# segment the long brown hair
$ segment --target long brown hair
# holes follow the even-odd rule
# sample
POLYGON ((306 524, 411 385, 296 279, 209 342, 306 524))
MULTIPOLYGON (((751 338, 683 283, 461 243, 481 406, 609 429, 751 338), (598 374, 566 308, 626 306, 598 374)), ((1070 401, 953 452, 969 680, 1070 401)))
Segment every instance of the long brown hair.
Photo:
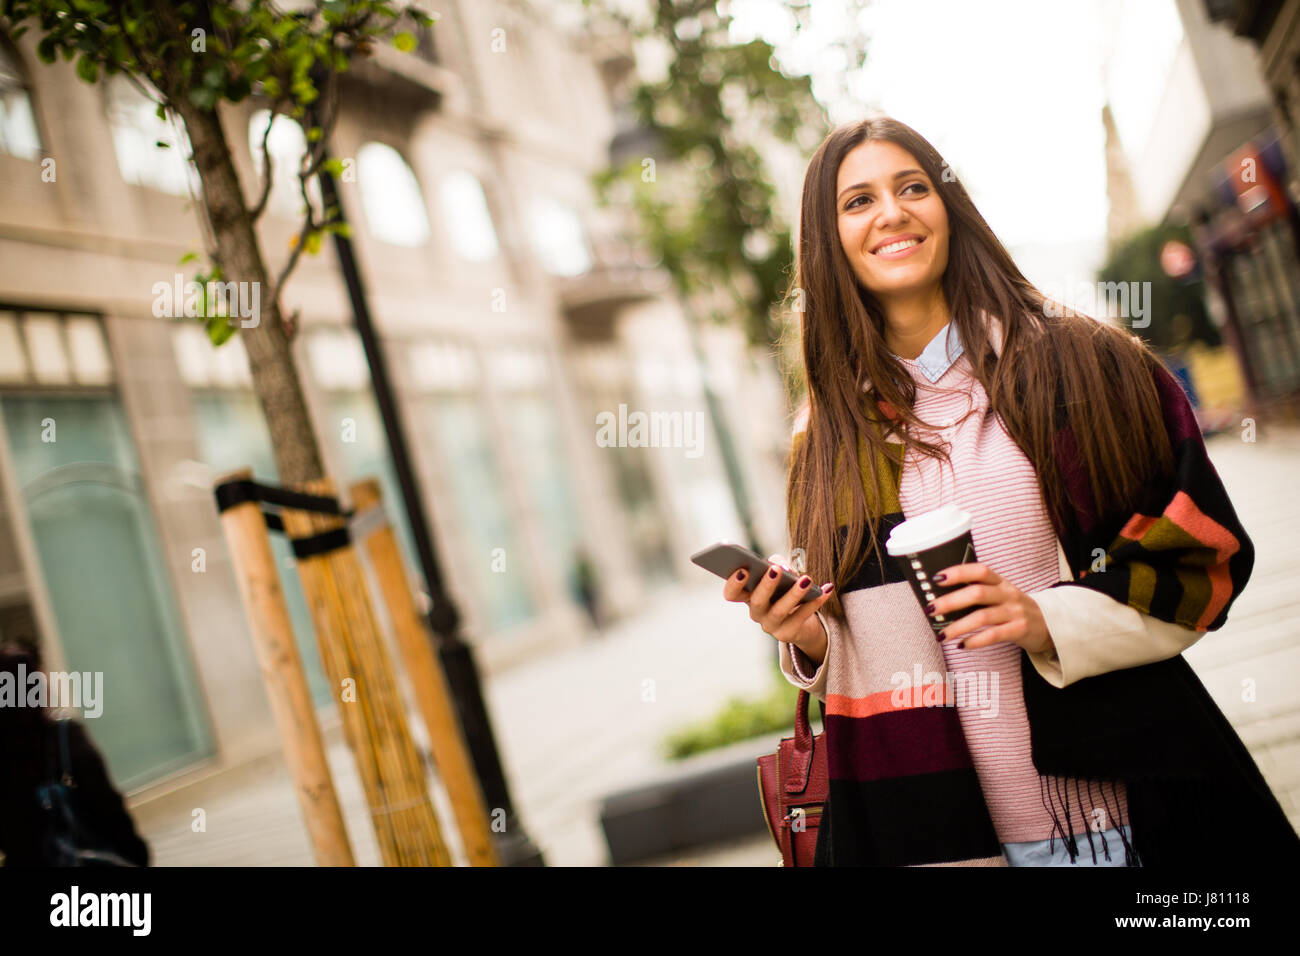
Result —
POLYGON ((1172 471, 1172 455, 1150 369, 1157 358, 1135 336, 1054 303, 1027 281, 935 148, 910 127, 889 117, 872 117, 834 129, 811 159, 804 180, 796 261, 797 282, 791 294, 801 296, 803 357, 808 395, 807 429, 791 455, 786 499, 791 544, 804 550, 807 572, 816 581, 833 581, 837 590, 826 605, 833 615, 844 615, 838 592, 866 563, 865 543, 883 560, 877 527, 886 505, 873 499, 891 425, 877 409, 876 399, 892 405, 901 423, 897 431, 910 451, 946 459, 946 450, 915 437, 911 428, 923 424, 914 413, 915 382, 885 344, 883 309, 873 295, 859 284, 839 240, 835 200, 838 171, 846 153, 867 140, 890 141, 914 155, 946 207, 951 238, 941 288, 971 367, 1008 432, 1036 468, 1043 500, 1059 535, 1066 526, 1069 505, 1053 452, 1059 425, 1070 424, 1095 508, 1101 513, 1131 507, 1152 475, 1172 471), (998 317, 1003 335, 1000 357, 993 350, 984 314, 998 317), (866 452, 858 463, 842 450, 859 448, 864 441, 866 452), (837 500, 848 502, 847 515, 837 516, 837 500), (836 529, 848 526, 842 540, 836 529))

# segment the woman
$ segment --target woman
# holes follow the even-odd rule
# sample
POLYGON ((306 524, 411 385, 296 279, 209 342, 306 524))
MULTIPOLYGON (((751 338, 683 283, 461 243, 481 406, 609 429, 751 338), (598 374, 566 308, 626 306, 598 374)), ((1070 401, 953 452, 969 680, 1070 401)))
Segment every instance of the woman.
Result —
POLYGON ((1136 338, 1050 302, 1025 279, 933 146, 906 125, 882 116, 835 129, 812 158, 804 182, 797 270, 809 404, 796 427, 788 490, 790 541, 806 553, 808 575, 774 603, 775 570, 746 593, 741 570, 723 588, 777 642, 783 674, 822 703, 831 786, 815 853, 817 865, 1165 865, 1300 856, 1300 841, 1240 740, 1180 655, 1205 631, 1220 627, 1251 571, 1255 553, 1211 464, 1182 389, 1136 338), (945 569, 942 583, 966 585, 921 608, 881 542, 895 524, 950 502, 972 513, 977 562, 945 569), (934 638, 927 617, 979 607, 934 638), (797 604, 814 580, 827 582, 814 602, 797 604), (952 686, 980 690, 953 699, 952 686))

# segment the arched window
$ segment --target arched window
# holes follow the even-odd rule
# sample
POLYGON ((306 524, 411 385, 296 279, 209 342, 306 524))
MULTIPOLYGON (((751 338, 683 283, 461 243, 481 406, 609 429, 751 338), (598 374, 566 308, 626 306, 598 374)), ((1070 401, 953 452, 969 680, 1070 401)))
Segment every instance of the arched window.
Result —
POLYGON ((489 260, 496 256, 499 248, 497 238, 482 186, 475 176, 464 170, 455 170, 443 178, 439 188, 441 204, 453 244, 459 255, 470 261, 481 262, 489 260))
POLYGON ((424 199, 414 172, 395 149, 379 142, 367 142, 357 153, 357 171, 363 209, 369 230, 376 239, 395 245, 413 247, 424 245, 429 238, 430 230, 424 199))
POLYGON ((22 159, 37 160, 40 155, 41 145, 29 93, 17 60, 7 48, 7 44, 0 39, 0 150, 22 159))
MULTIPOLYGON (((307 151, 307 141, 301 125, 291 117, 277 113, 267 140, 267 147, 270 155, 273 179, 268 205, 276 212, 287 217, 299 218, 304 214, 298 176, 303 157, 307 151)), ((255 170, 259 178, 259 190, 264 175, 262 145, 270 110, 261 109, 253 112, 249 122, 249 146, 255 170)), ((323 211, 318 179, 314 176, 307 182, 307 193, 317 210, 323 211)))
POLYGON ((535 250, 544 268, 552 274, 563 276, 581 275, 591 268, 592 258, 580 219, 575 211, 569 206, 549 197, 539 197, 532 200, 529 209, 529 228, 535 250))
POLYGON ((124 181, 181 196, 200 193, 201 185, 197 172, 189 161, 190 145, 184 131, 157 116, 157 103, 145 96, 120 73, 106 79, 107 109, 114 149, 124 181))

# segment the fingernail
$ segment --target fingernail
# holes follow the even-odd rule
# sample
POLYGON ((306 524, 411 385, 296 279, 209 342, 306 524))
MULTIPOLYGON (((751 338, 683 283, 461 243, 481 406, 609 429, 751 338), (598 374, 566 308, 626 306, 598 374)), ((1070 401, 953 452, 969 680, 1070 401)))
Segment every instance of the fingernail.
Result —
POLYGON ((936 640, 940 642, 944 641, 945 633, 942 629, 936 635, 936 640))
POLYGON ((946 578, 946 574, 940 573, 933 576, 932 580, 936 583, 943 583, 946 578))
POLYGON ((833 583, 826 583, 820 588, 824 594, 829 594, 833 589, 833 583))
POLYGON ((811 579, 806 576, 799 580, 798 587, 802 589, 807 589, 811 583, 811 579))
POLYGON ((960 649, 965 649, 965 640, 960 640, 962 641, 958 641, 956 646, 960 649))
POLYGON ((768 577, 772 578, 774 579, 778 577, 778 571, 774 566, 768 573, 768 577))
POLYGON ((738 581, 742 582, 746 579, 747 575, 746 571, 742 569, 738 572, 737 577, 738 581))
POLYGON ((934 602, 928 602, 925 607, 925 611, 926 615, 934 613, 935 606, 934 602))

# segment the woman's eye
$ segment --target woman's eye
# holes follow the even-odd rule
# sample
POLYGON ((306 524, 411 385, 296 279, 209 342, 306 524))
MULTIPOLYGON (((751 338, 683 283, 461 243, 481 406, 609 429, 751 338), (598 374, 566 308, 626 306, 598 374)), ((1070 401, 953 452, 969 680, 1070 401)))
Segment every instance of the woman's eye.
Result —
POLYGON ((856 203, 860 200, 869 200, 870 197, 863 195, 856 197, 848 202, 844 208, 849 209, 854 208, 856 203))
POLYGON ((920 191, 914 195, 920 195, 928 192, 928 187, 923 183, 917 181, 910 184, 904 188, 903 193, 904 194, 915 187, 920 191))

